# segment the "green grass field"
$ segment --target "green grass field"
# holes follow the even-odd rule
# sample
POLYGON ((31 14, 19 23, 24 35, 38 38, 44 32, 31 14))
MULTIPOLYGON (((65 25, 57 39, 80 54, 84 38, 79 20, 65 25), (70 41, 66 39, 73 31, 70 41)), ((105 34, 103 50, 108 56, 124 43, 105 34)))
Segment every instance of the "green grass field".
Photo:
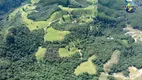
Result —
POLYGON ((77 50, 79 49, 74 48, 74 49, 69 51, 68 49, 64 48, 59 48, 59 53, 60 57, 70 57, 79 51, 77 50))
POLYGON ((31 0, 31 3, 34 4, 38 3, 40 0, 31 0))
POLYGON ((44 41, 60 41, 64 39, 65 35, 69 34, 71 32, 67 31, 60 31, 53 29, 55 28, 49 27, 51 28, 48 28, 46 32, 47 32, 44 37, 44 41))
POLYGON ((36 56, 36 60, 39 61, 43 61, 44 57, 45 57, 46 49, 46 48, 39 47, 38 50, 35 55, 36 56))
POLYGON ((97 4, 98 2, 98 0, 86 0, 89 2, 94 3, 92 4, 97 4))
POLYGON ((63 17, 66 23, 67 22, 71 22, 71 19, 69 15, 63 15, 63 17))
POLYGON ((96 74, 96 66, 97 65, 93 64, 92 60, 96 58, 96 56, 94 54, 93 56, 89 58, 87 62, 84 62, 79 65, 75 70, 75 72, 74 70, 75 75, 79 75, 86 72, 89 74, 96 74))
POLYGON ((59 48, 59 53, 60 57, 70 57, 76 53, 79 53, 79 51, 74 44, 74 42, 70 42, 65 48, 59 48))

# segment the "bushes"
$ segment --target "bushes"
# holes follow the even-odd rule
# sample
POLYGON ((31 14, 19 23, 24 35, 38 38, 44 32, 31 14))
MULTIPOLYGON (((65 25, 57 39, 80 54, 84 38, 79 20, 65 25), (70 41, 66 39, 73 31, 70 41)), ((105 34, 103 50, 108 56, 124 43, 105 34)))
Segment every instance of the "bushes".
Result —
POLYGON ((140 8, 137 8, 136 12, 135 12, 132 14, 125 14, 129 16, 126 16, 128 20, 128 21, 132 26, 133 28, 142 30, 142 21, 141 23, 142 15, 141 17, 142 13, 142 12, 140 8))
POLYGON ((110 73, 114 72, 112 73, 116 72, 115 73, 123 71, 127 71, 128 67, 133 66, 139 68, 139 69, 142 68, 142 62, 141 61, 142 59, 140 57, 142 56, 141 52, 142 54, 141 46, 142 48, 142 43, 135 43, 131 44, 131 46, 122 50, 122 51, 119 62, 118 63, 118 64, 113 66, 110 73))
POLYGON ((103 13, 98 13, 97 19, 106 23, 115 23, 116 22, 116 18, 108 16, 103 13))
POLYGON ((43 36, 44 34, 42 30, 36 31, 32 31, 31 33, 27 27, 15 27, 17 28, 12 28, 10 29, 8 34, 7 34, 5 47, 4 51, 5 50, 3 55, 2 56, 9 58, 11 60, 16 61, 20 59, 25 56, 30 55, 28 54, 33 54, 43 42, 43 36))
POLYGON ((58 5, 56 4, 52 5, 50 5, 43 7, 44 6, 39 6, 35 9, 39 12, 34 12, 30 13, 27 17, 30 19, 34 20, 35 21, 46 21, 49 17, 50 19, 50 17, 55 11, 59 10, 58 5))
POLYGON ((21 5, 22 1, 23 2, 27 0, 1 0, 0 3, 0 15, 5 13, 14 8, 21 5))
POLYGON ((98 0, 100 4, 103 4, 101 5, 106 6, 112 9, 121 10, 122 10, 122 6, 126 5, 125 4, 125 0, 106 0, 108 1, 104 0, 98 0))
POLYGON ((43 6, 44 7, 48 5, 59 4, 60 5, 67 6, 68 4, 68 0, 47 0, 49 1, 45 0, 40 0, 39 5, 43 6))

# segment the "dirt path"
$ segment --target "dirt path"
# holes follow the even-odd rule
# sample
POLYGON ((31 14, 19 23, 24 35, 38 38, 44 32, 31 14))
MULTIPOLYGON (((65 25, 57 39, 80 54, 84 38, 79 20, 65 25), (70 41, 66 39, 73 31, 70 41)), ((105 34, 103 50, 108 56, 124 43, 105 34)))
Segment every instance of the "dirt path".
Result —
POLYGON ((137 29, 133 29, 130 25, 126 25, 128 26, 122 30, 128 31, 129 32, 125 33, 125 35, 129 35, 133 37, 132 38, 136 41, 134 42, 141 41, 142 41, 142 31, 137 29))
POLYGON ((122 73, 114 73, 113 76, 118 80, 142 80, 142 69, 137 69, 136 67, 132 66, 127 69, 130 71, 129 77, 125 77, 122 73))

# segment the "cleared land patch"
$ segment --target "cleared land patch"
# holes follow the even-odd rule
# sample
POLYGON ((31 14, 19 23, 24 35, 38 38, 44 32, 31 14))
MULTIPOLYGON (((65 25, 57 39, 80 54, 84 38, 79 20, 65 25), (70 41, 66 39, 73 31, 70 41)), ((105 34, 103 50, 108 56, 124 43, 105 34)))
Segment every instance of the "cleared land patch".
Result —
POLYGON ((103 72, 102 72, 100 76, 99 75, 99 80, 108 80, 108 78, 109 74, 107 74, 103 72))
POLYGON ((86 1, 90 2, 94 4, 98 3, 98 0, 88 0, 86 1))
POLYGON ((44 57, 45 57, 46 49, 46 48, 39 47, 38 50, 35 55, 38 62, 39 61, 43 61, 44 57))
POLYGON ((110 70, 113 65, 113 64, 117 64, 119 59, 120 53, 121 52, 117 50, 115 51, 114 51, 112 55, 110 60, 105 64, 104 65, 104 71, 106 72, 110 71, 110 70))
POLYGON ((53 29, 55 28, 49 27, 51 28, 48 28, 46 32, 47 32, 44 37, 44 41, 58 41, 59 40, 60 41, 64 39, 64 36, 70 33, 69 31, 60 31, 53 29))
POLYGON ((67 50, 66 48, 59 48, 59 53, 60 57, 70 57, 78 51, 77 49, 76 49, 72 51, 67 50))
POLYGON ((128 35, 132 36, 132 37, 135 41, 136 42, 138 41, 142 41, 142 31, 137 29, 134 29, 129 25, 126 26, 128 27, 123 29, 127 31, 129 31, 124 35, 128 35))
POLYGON ((73 42, 71 42, 64 48, 59 48, 59 53, 60 57, 70 57, 76 53, 80 51, 75 47, 75 46, 73 42))
POLYGON ((130 72, 129 77, 125 77, 122 73, 116 73, 112 75, 118 80, 142 80, 142 69, 137 69, 136 67, 132 66, 128 68, 129 72, 130 72))
POLYGON ((75 70, 75 72, 74 70, 75 75, 79 75, 86 72, 89 74, 96 74, 96 68, 95 64, 93 64, 92 60, 96 58, 96 56, 94 55, 90 57, 87 62, 84 62, 79 65, 75 70))

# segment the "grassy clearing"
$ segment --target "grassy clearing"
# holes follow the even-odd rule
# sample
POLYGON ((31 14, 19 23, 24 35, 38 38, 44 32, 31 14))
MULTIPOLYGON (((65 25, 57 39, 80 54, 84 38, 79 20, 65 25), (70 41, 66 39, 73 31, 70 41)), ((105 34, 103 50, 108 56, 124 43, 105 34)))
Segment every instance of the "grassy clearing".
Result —
POLYGON ((44 57, 45 57, 46 49, 46 48, 39 47, 38 50, 35 55, 36 56, 36 60, 39 61, 43 61, 44 57))
POLYGON ((78 49, 74 48, 75 49, 71 48, 74 49, 69 51, 68 49, 64 48, 59 48, 59 53, 60 57, 70 57, 76 53, 77 51, 78 53, 78 49))
POLYGON ((98 2, 98 0, 86 0, 89 2, 94 3, 92 4, 97 4, 98 2))
POLYGON ((46 35, 45 33, 44 40, 45 41, 60 41, 64 39, 64 36, 70 33, 69 31, 60 31, 53 29, 55 28, 49 27, 51 28, 48 28, 46 32, 48 33, 46 35))
POLYGON ((89 58, 87 62, 84 62, 82 63, 76 68, 74 73, 76 74, 74 75, 79 75, 86 72, 89 74, 96 74, 96 66, 97 65, 93 64, 92 60, 97 57, 94 55, 93 56, 89 58))
POLYGON ((66 23, 67 22, 71 22, 71 17, 68 15, 63 15, 63 17, 66 23))
POLYGON ((102 72, 99 78, 99 80, 108 80, 108 77, 109 75, 103 72, 102 72))
POLYGON ((70 57, 76 53, 80 51, 75 47, 75 46, 73 42, 71 42, 64 48, 59 48, 59 53, 60 57, 70 57))
POLYGON ((38 3, 40 0, 31 0, 31 3, 34 4, 38 3))
POLYGON ((57 6, 62 10, 64 11, 71 12, 73 11, 73 8, 65 7, 64 7, 61 5, 57 6))

